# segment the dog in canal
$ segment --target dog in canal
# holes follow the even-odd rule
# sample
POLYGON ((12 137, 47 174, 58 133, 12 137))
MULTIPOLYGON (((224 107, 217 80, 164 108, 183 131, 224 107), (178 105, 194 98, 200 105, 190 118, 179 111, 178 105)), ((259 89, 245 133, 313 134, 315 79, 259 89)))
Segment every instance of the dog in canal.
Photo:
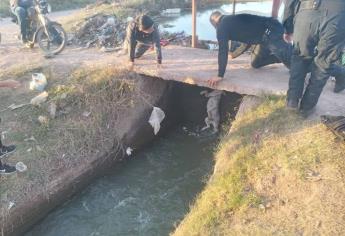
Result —
POLYGON ((207 117, 205 118, 205 122, 206 126, 201 129, 201 131, 204 131, 212 127, 213 129, 213 134, 215 134, 219 132, 220 117, 220 109, 219 109, 221 98, 224 93, 223 91, 219 90, 214 90, 211 92, 209 92, 205 90, 199 94, 208 98, 207 107, 207 117))

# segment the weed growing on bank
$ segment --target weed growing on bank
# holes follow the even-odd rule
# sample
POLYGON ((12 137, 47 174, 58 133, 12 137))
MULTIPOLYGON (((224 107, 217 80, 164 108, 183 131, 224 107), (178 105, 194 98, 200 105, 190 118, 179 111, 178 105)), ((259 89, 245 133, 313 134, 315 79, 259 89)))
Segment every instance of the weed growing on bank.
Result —
MULTIPOLYGON (((117 153, 122 153, 123 149, 118 138, 118 132, 116 128, 121 115, 136 104, 141 103, 141 94, 136 93, 136 86, 140 76, 134 73, 109 67, 86 69, 85 68, 74 70, 68 78, 56 77, 52 74, 48 79, 49 83, 47 90, 49 97, 48 101, 39 107, 29 105, 13 111, 7 110, 0 113, 2 118, 1 131, 9 131, 4 142, 17 144, 17 151, 9 158, 8 163, 24 162, 28 167, 26 173, 0 178, 0 215, 4 220, 8 212, 9 202, 20 203, 24 200, 34 199, 37 194, 45 191, 50 183, 66 170, 72 170, 82 164, 90 162, 112 152, 115 159, 117 153), (55 118, 51 114, 51 107, 53 103, 56 108, 55 118), (43 123, 38 121, 39 116, 47 117, 47 121, 43 123)), ((25 89, 14 94, 10 91, 3 91, 1 95, 2 104, 9 104, 21 99, 28 101, 34 96, 32 91, 25 89)), ((33 72, 29 70, 25 75, 33 72)))

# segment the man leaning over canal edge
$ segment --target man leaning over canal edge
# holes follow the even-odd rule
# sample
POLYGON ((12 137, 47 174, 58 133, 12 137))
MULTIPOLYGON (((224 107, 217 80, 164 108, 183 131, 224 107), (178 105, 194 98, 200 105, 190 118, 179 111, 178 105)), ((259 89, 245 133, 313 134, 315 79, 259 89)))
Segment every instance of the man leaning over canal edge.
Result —
POLYGON ((219 44, 218 61, 218 77, 208 80, 209 86, 214 87, 217 83, 223 79, 227 67, 229 50, 229 41, 236 41, 248 44, 259 44, 265 47, 289 68, 291 55, 287 55, 292 51, 286 47, 293 47, 283 40, 284 28, 282 24, 276 19, 272 17, 266 17, 248 14, 228 15, 223 15, 220 11, 216 11, 211 14, 210 21, 217 31, 217 39, 219 44))
POLYGON ((162 63, 162 54, 160 40, 160 34, 157 26, 154 22, 149 16, 145 15, 141 15, 131 22, 129 24, 127 28, 126 38, 124 43, 124 47, 122 51, 118 55, 118 56, 127 54, 129 58, 130 69, 133 69, 135 59, 139 58, 144 55, 145 52, 149 50, 153 45, 156 51, 157 59, 157 65, 159 68, 162 63))

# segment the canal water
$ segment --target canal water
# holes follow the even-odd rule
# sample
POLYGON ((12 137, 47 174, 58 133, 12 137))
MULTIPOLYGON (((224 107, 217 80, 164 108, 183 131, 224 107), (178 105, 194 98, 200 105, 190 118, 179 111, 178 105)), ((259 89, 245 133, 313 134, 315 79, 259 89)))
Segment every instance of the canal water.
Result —
MULTIPOLYGON (((233 4, 227 4, 221 6, 203 10, 199 10, 197 16, 197 34, 200 40, 216 40, 216 34, 215 30, 209 21, 209 17, 214 10, 220 10, 226 14, 232 14, 233 4)), ((178 16, 171 16, 163 21, 170 26, 163 30, 171 33, 180 32, 184 31, 187 35, 192 35, 192 16, 191 12, 186 12, 178 16)), ((236 14, 245 13, 260 15, 265 16, 270 16, 272 8, 272 1, 261 1, 257 2, 237 3, 236 6, 236 14)), ((284 7, 281 7, 279 15, 283 14, 284 7)))
POLYGON ((134 235, 161 236, 168 235, 174 229, 174 225, 183 219, 195 197, 202 189, 213 165, 213 154, 214 142, 196 137, 182 127, 178 127, 165 137, 160 138, 140 154, 117 168, 110 174, 96 181, 84 191, 51 214, 44 220, 33 228, 26 236, 101 236, 134 235))
MULTIPOLYGON (((202 190, 213 166, 213 152, 216 142, 209 139, 202 139, 179 127, 169 134, 156 140, 151 147, 144 150, 134 158, 127 161, 117 167, 109 174, 97 180, 82 192, 53 212, 31 230, 25 236, 126 236, 130 235, 149 236, 167 236, 183 218, 188 211, 195 198, 202 190)), ((220 9, 231 14, 232 4, 200 11, 198 15, 198 34, 200 39, 215 40, 215 31, 209 23, 209 16, 213 10, 220 9)), ((245 12, 255 14, 270 15, 272 1, 262 2, 238 3, 236 7, 238 13, 245 12)), ((191 14, 187 12, 179 16, 169 18, 165 21, 173 26, 164 30, 171 32, 179 32, 184 31, 191 35, 191 14)))

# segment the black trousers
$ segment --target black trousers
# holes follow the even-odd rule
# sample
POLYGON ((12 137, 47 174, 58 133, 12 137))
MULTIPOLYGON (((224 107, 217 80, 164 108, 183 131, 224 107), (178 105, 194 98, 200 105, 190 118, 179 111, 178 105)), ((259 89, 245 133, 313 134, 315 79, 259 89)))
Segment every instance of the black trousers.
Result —
POLYGON ((253 67, 265 65, 273 61, 274 62, 279 61, 289 68, 290 68, 291 61, 292 45, 285 42, 283 38, 284 30, 283 26, 276 20, 274 19, 267 23, 267 30, 263 38, 263 42, 258 46, 253 51, 255 58, 252 58, 252 63, 253 67))
POLYGON ((272 64, 277 63, 281 63, 281 61, 277 56, 273 55, 269 49, 263 45, 259 45, 261 44, 258 45, 257 44, 251 54, 251 66, 254 68, 259 68, 272 64))
POLYGON ((300 110, 309 110, 316 106, 322 91, 328 80, 331 75, 341 74, 344 68, 336 64, 339 59, 345 42, 345 3, 339 0, 331 1, 323 0, 320 8, 316 10, 312 9, 303 9, 298 12, 295 19, 294 38, 294 48, 291 62, 289 86, 288 95, 288 99, 301 100, 300 110), (326 4, 332 4, 336 2, 343 4, 344 8, 328 8, 326 4), (310 70, 311 76, 304 93, 305 77, 310 70))

